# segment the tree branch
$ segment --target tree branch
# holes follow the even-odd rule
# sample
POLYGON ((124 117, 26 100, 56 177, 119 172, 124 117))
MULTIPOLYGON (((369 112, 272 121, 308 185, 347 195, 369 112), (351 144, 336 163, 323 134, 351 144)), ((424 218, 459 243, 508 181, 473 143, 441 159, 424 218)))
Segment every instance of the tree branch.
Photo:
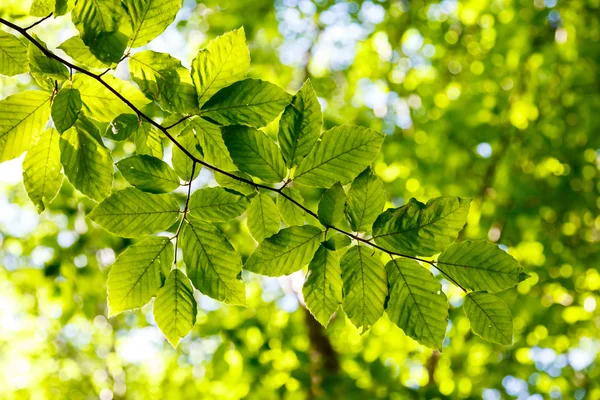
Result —
MULTIPOLYGON (((309 215, 319 220, 318 215, 313 211, 303 205, 285 193, 280 189, 265 185, 256 183, 210 164, 196 157, 181 144, 169 133, 168 128, 162 126, 142 111, 110 85, 102 79, 100 75, 91 72, 85 69, 73 64, 50 51, 30 35, 26 32, 29 28, 22 28, 0 17, 0 23, 5 25, 13 29, 21 34, 28 40, 42 51, 43 54, 50 58, 60 62, 70 68, 92 78, 100 83, 136 113, 140 118, 145 120, 160 131, 176 146, 188 157, 194 162, 194 168, 197 163, 213 171, 227 176, 233 179, 250 185, 256 188, 260 188, 274 192, 290 201, 309 215)), ((351 238, 358 242, 364 243, 387 254, 410 259, 435 266, 434 262, 417 257, 396 252, 390 251, 364 238, 334 226, 329 226, 322 224, 327 228, 334 230, 351 238)), ((466 292, 466 289, 461 286, 455 281, 440 270, 440 272, 456 285, 466 292)), ((43 19, 36 23, 42 23, 43 19)), ((179 234, 180 227, 176 235, 179 234)), ((185 212, 187 211, 187 204, 185 212)))

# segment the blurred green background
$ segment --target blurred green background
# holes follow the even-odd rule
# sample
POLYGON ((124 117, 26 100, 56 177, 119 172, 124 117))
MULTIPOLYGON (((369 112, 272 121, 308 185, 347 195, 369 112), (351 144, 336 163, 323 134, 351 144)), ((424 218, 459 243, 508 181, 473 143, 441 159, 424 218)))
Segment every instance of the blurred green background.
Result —
MULTIPOLYGON (((474 0, 408 1, 212 0, 186 1, 174 24, 147 48, 170 53, 188 65, 199 49, 215 36, 244 25, 252 54, 251 76, 273 81, 293 92, 310 76, 323 108, 326 128, 346 122, 370 127, 388 134, 375 170, 386 183, 389 205, 400 206, 413 196, 423 201, 443 194, 474 198, 463 238, 489 239, 509 251, 532 277, 502 294, 515 318, 515 343, 509 347, 490 344, 473 335, 461 308, 462 291, 442 281, 450 302, 450 323, 442 354, 420 346, 384 317, 362 337, 340 311, 325 332, 303 308, 301 299, 302 271, 288 277, 265 279, 247 273, 249 308, 224 306, 200 294, 198 324, 176 351, 161 337, 148 307, 107 320, 105 283, 109 266, 129 242, 106 233, 84 217, 94 205, 65 181, 61 193, 44 214, 38 216, 21 183, 21 158, 0 165, 0 399, 304 399, 308 398, 367 399, 600 399, 600 215, 600 0, 474 0)), ((77 32, 68 18, 51 19, 33 29, 52 49, 77 32)), ((242 219, 219 226, 245 257, 255 246, 242 219)), ((28 0, 2 0, 0 16, 23 26, 30 23, 28 0)), ((12 78, 0 77, 0 98, 36 85, 23 74, 12 78)), ((132 151, 126 144, 111 145, 116 159, 132 151)), ((203 170, 199 182, 214 185, 211 172, 203 170)), ((128 77, 126 62, 121 64, 116 75, 128 77)), ((117 184, 126 185, 119 174, 117 184)), ((276 124, 266 129, 276 133, 276 124)))

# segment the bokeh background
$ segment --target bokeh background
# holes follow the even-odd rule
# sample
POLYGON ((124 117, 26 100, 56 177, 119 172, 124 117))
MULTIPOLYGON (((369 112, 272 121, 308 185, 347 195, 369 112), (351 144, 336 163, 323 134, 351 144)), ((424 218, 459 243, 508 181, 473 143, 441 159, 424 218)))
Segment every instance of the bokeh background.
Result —
MULTIPOLYGON (((445 194, 474 198, 463 238, 486 239, 499 244, 522 263, 531 278, 501 295, 511 308, 515 323, 515 345, 508 347, 490 344, 473 335, 461 308, 462 292, 443 281, 451 306, 447 337, 441 354, 418 345, 384 317, 362 337, 339 311, 325 332, 301 306, 302 272, 283 278, 264 279, 247 273, 249 308, 224 306, 197 293, 199 304, 198 324, 176 351, 165 341, 153 322, 150 306, 107 320, 105 282, 110 265, 129 242, 106 233, 84 217, 94 205, 65 182, 60 194, 44 214, 38 216, 21 183, 21 158, 0 164, 0 399, 304 399, 308 398, 367 399, 600 399, 600 213, 600 0, 370 0, 214 0, 186 1, 174 24, 146 48, 171 53, 188 66, 198 50, 213 37, 244 25, 252 57, 251 75, 277 83, 292 93, 310 76, 324 110, 325 128, 346 122, 371 127, 388 135, 375 169, 386 184, 389 206, 402 206, 410 196, 423 201, 445 194)), ((53 49, 77 32, 68 18, 57 18, 33 29, 53 49)), ((244 256, 255 246, 242 219, 219 226, 244 256)), ((30 23, 28 0, 1 0, 0 15, 23 26, 30 23)), ((11 78, 0 77, 0 98, 36 85, 24 75, 11 78)), ((133 151, 130 146, 110 142, 115 160, 133 151)), ((214 185, 212 174, 204 169, 195 186, 214 185)), ((128 77, 126 62, 121 64, 116 75, 128 77)), ((314 206, 319 199, 316 193, 307 203, 314 206)), ((158 109, 151 111, 158 120, 163 116, 158 109)), ((266 129, 275 134, 276 124, 266 129)))

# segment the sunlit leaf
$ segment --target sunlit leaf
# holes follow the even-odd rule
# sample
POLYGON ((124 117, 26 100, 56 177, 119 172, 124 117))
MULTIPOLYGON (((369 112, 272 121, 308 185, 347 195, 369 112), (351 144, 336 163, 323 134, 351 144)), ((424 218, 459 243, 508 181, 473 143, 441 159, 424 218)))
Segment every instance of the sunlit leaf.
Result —
POLYGON ((16 37, 10 34, 0 30, 0 75, 12 76, 29 71, 27 48, 23 42, 16 37))
MULTIPOLYGON (((40 74, 48 77, 54 80, 63 81, 69 78, 69 71, 62 63, 54 59, 48 57, 31 41, 28 46, 28 51, 27 51, 29 63, 29 68, 32 74, 40 74)), ((45 48, 47 48, 44 42, 35 35, 32 37, 45 48)))
POLYGON ((130 45, 133 48, 142 46, 148 43, 161 34, 174 20, 178 12, 182 5, 182 0, 124 0, 124 4, 126 5, 128 14, 131 18, 133 26, 133 32, 131 36, 130 45))
POLYGON ((323 132, 320 140, 300 163, 294 174, 294 181, 307 186, 328 188, 338 182, 344 185, 349 183, 374 161, 378 153, 384 138, 383 134, 370 129, 357 126, 343 125, 323 132))
POLYGON ((514 286, 528 277, 519 264, 513 257, 494 244, 483 240, 479 241, 466 241, 454 244, 447 248, 439 257, 437 263, 437 268, 444 272, 465 288, 476 291, 498 292, 514 286))
POLYGON ((290 103, 292 96, 274 84, 256 79, 245 79, 223 88, 213 95, 202 107, 202 116, 223 125, 245 125, 257 128, 265 126, 279 115, 286 105, 290 103))
POLYGON ((114 193, 92 210, 88 217, 113 234, 124 237, 135 237, 155 234, 170 227, 179 219, 180 213, 179 204, 171 194, 150 194, 134 188, 127 188, 114 193))
POLYGON ((192 329, 196 321, 197 305, 193 293, 193 289, 189 280, 184 273, 177 269, 173 269, 170 273, 164 285, 159 291, 155 300, 153 313, 156 323, 171 345, 176 348, 180 340, 188 334, 192 329))
MULTIPOLYGON (((256 190, 255 186, 245 182, 236 179, 224 174, 219 173, 215 173, 214 176, 216 181, 219 185, 230 189, 236 191, 245 195, 249 195, 255 192, 256 190)), ((247 180, 248 181, 253 182, 252 178, 247 174, 240 171, 233 171, 232 174, 236 176, 247 180)))
POLYGON ((331 251, 320 245, 308 267, 308 275, 302 289, 306 305, 309 310, 313 315, 323 326, 327 327, 330 319, 333 314, 342 302, 342 283, 340 262, 339 257, 335 251, 331 251))
POLYGON ((336 250, 341 249, 347 247, 351 245, 352 241, 347 235, 337 233, 322 243, 328 250, 336 250))
POLYGON ((318 218, 321 223, 326 226, 337 226, 344 218, 344 214, 346 198, 346 194, 341 184, 338 182, 325 191, 322 196, 318 205, 318 218))
POLYGON ((294 96, 291 102, 285 109, 280 121, 279 126, 278 139, 286 165, 290 168, 298 164, 310 151, 321 134, 322 118, 321 108, 311 83, 308 79, 302 87, 294 96))
MULTIPOLYGON (((194 179, 199 175, 202 165, 197 162, 194 169, 193 167, 194 161, 177 146, 173 146, 172 153, 172 164, 175 171, 181 179, 188 182, 194 179), (192 177, 192 168, 195 174, 192 177)), ((199 142, 192 129, 188 127, 176 138, 177 142, 180 144, 195 157, 202 160, 203 156, 199 142)))
POLYGON ((60 90, 54 99, 52 104, 51 113, 52 119, 57 130, 62 133, 73 126, 77 120, 82 107, 82 103, 79 90, 66 87, 60 90))
POLYGON ((227 171, 236 171, 237 169, 231 158, 229 151, 223 140, 220 127, 200 118, 192 118, 190 124, 195 132, 201 147, 204 153, 205 161, 210 164, 227 171))
POLYGON ((201 220, 217 222, 226 221, 233 219, 241 215, 248 207, 250 202, 247 197, 220 187, 210 187, 197 190, 192 194, 189 204, 189 211, 192 216, 201 220))
POLYGON ((410 255, 430 256, 442 251, 455 240, 465 224, 471 200, 454 197, 441 197, 432 199, 426 205, 413 198, 405 205, 401 207, 387 210, 378 217, 373 225, 373 236, 377 244, 391 251, 395 251, 410 255))
POLYGON ((179 177, 169 165, 160 159, 146 155, 136 155, 123 159, 116 163, 124 178, 132 185, 143 191, 154 193, 166 193, 176 190, 180 185, 179 177))
POLYGON ((112 140, 118 141, 122 141, 126 140, 134 134, 135 134, 138 129, 140 129, 140 123, 139 119, 136 115, 132 114, 121 114, 114 119, 107 127, 104 136, 112 140))
POLYGON ((19 156, 30 147, 31 143, 41 134, 47 122, 50 115, 50 106, 51 94, 40 91, 25 91, 7 97, 0 101, 0 162, 12 159, 19 156))
POLYGON ((45 208, 56 196, 61 188, 64 176, 61 171, 62 167, 60 160, 59 133, 54 129, 51 128, 42 133, 37 141, 29 150, 23 162, 23 183, 30 199, 36 206, 39 213, 43 212, 45 208))
POLYGON ((202 293, 217 300, 233 305, 246 305, 245 286, 241 279, 242 263, 241 257, 221 232, 212 225, 193 219, 186 221, 181 234, 181 243, 187 274, 193 285, 202 293))
POLYGON ((252 200, 247 212, 247 219, 246 221, 248 229, 253 238, 259 243, 278 232, 280 227, 280 217, 279 212, 272 198, 265 194, 259 193, 252 200))
POLYGON ((151 237, 130 246, 118 256, 109 273, 107 283, 109 316, 114 316, 124 311, 141 307, 146 304, 156 295, 163 284, 172 266, 174 257, 174 249, 170 240, 165 237, 151 237))
POLYGON ((201 106, 205 103, 218 91, 245 77, 249 67, 250 59, 248 48, 246 44, 244 28, 242 27, 211 40, 205 49, 200 50, 192 64, 192 76, 197 92, 199 103, 201 106))
POLYGON ((235 164, 241 171, 258 178, 266 182, 280 182, 286 177, 286 168, 280 150, 274 142, 261 131, 256 129, 244 126, 238 125, 223 128, 223 139, 235 164))
POLYGON ((345 253, 340 262, 342 271, 343 289, 343 309, 354 326, 365 331, 383 315, 385 300, 388 294, 388 286, 386 276, 386 271, 379 255, 370 248, 363 246, 353 246, 345 253))
POLYGON ((371 172, 370 168, 366 168, 353 182, 347 196, 346 203, 346 213, 351 226, 354 231, 361 232, 369 232, 373 223, 377 218, 385 206, 386 200, 386 195, 383 184, 379 178, 371 172))
POLYGON ((57 47, 62 50, 76 62, 92 68, 105 68, 114 66, 115 63, 108 61, 104 62, 99 60, 90 50, 90 49, 83 41, 79 35, 70 38, 57 47))
POLYGON ((277 205, 282 219, 288 226, 303 225, 305 217, 305 212, 298 205, 287 198, 282 194, 284 194, 290 197, 299 204, 304 205, 304 200, 300 191, 293 188, 285 187, 277 197, 277 205))
POLYGON ((386 311, 390 319, 409 336, 426 346, 436 349, 441 349, 447 326, 448 310, 448 302, 440 283, 430 272, 413 260, 401 259, 396 258, 387 263, 386 268, 390 291, 390 295, 387 305, 386 311))
POLYGON ((474 333, 491 342, 506 345, 511 345, 513 340, 513 325, 512 316, 510 310, 502 300, 495 295, 483 292, 471 292, 465 297, 464 306, 464 310, 471 323, 471 328, 474 333))
POLYGON ((300 227, 293 227, 282 229, 276 234, 262 241, 247 260, 244 266, 246 270, 260 274, 270 276, 277 276, 288 275, 299 270, 310 262, 319 245, 322 232, 319 228, 309 225, 305 225, 300 227))

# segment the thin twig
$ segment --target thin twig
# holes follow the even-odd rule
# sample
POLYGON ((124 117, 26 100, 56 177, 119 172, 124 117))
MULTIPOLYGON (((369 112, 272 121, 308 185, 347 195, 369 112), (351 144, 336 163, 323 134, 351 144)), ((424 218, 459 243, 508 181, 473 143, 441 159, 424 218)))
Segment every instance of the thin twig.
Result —
MULTIPOLYGON (((283 187, 279 189, 269 186, 256 183, 210 164, 196 157, 180 143, 168 131, 169 127, 164 127, 145 114, 131 102, 105 81, 101 79, 101 75, 96 74, 71 63, 51 52, 26 32, 26 30, 0 17, 0 22, 22 34, 23 36, 37 47, 48 57, 58 61, 67 66, 83 74, 95 79, 135 112, 140 118, 145 120, 160 131, 189 158, 194 161, 194 165, 199 164, 211 170, 252 186, 274 192, 284 197, 303 210, 304 212, 318 220, 318 215, 282 191, 283 187)), ((387 254, 410 259, 435 266, 434 262, 417 257, 388 250, 376 244, 371 243, 371 239, 365 239, 352 233, 336 227, 324 225, 327 228, 334 230, 355 240, 366 244, 387 254)), ((467 291, 455 281, 440 270, 446 277, 463 290, 467 291)), ((189 201, 189 195, 184 213, 184 219, 189 201)), ((181 228, 181 224, 175 236, 175 239, 179 234, 181 228)))
POLYGON ((26 31, 34 27, 43 22, 49 18, 54 14, 52 13, 50 13, 50 14, 34 23, 25 28, 22 29, 25 31, 26 31))
POLYGON ((181 118, 181 119, 174 123, 164 128, 167 130, 170 129, 179 124, 183 122, 192 117, 192 115, 188 115, 181 118))
POLYGON ((193 162, 192 167, 191 175, 188 184, 188 191, 186 200, 183 212, 183 216, 177 230, 175 234, 171 239, 175 238, 175 246, 174 265, 176 266, 177 262, 177 258, 178 238, 182 228, 183 224, 186 219, 186 217, 189 207, 189 203, 191 195, 192 182, 194 178, 194 175, 196 166, 196 162, 193 162))

